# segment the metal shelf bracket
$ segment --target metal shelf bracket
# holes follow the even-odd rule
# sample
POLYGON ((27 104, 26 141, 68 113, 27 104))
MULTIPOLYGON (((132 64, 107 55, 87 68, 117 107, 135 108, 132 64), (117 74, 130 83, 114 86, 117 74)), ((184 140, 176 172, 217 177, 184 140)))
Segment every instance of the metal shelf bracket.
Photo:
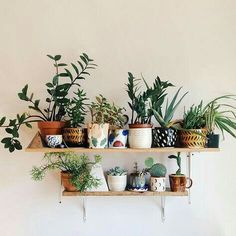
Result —
MULTIPOLYGON (((190 152, 187 153, 187 159, 186 157, 187 163, 186 162, 187 171, 187 177, 190 178, 191 178, 191 158, 194 154, 190 152)), ((189 188, 188 191, 188 204, 191 204, 191 188, 189 188)))
POLYGON ((165 221, 165 196, 161 196, 161 219, 164 224, 165 221))
POLYGON ((87 197, 83 197, 82 201, 83 199, 83 222, 86 223, 87 219, 87 197))

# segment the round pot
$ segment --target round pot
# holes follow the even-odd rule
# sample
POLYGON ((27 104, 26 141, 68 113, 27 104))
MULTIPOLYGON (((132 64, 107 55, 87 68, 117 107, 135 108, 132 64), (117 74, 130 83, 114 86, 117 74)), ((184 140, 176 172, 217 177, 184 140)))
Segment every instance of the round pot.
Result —
POLYGON ((114 130, 110 130, 108 141, 109 145, 109 148, 126 148, 127 141, 128 137, 128 130, 126 129, 112 129, 114 130))
POLYGON ((133 125, 129 125, 129 132, 128 139, 130 148, 151 148, 152 142, 152 125, 148 124, 131 124, 133 125))
POLYGON ((78 191, 75 186, 71 184, 70 180, 71 176, 68 172, 63 172, 62 170, 61 175, 61 180, 65 190, 68 191, 72 192, 77 191, 78 191))
POLYGON ((206 129, 191 129, 187 131, 180 131, 180 139, 182 146, 189 148, 204 148, 206 145, 207 137, 206 139, 207 131, 206 129))
POLYGON ((40 131, 41 136, 46 142, 46 135, 58 135, 62 134, 62 129, 65 125, 66 123, 63 121, 41 121, 39 122, 38 123, 38 127, 40 131))
POLYGON ((87 139, 88 141, 87 133, 87 129, 81 128, 77 127, 79 128, 63 128, 62 132, 63 138, 67 146, 72 147, 87 147, 87 139))
POLYGON ((151 191, 158 192, 164 192, 166 189, 166 178, 164 177, 151 177, 150 182, 151 191))
POLYGON ((187 189, 188 189, 192 187, 193 182, 191 178, 186 177, 185 175, 181 175, 171 174, 170 176, 169 174, 170 187, 172 192, 185 192, 187 187, 187 189), (189 186, 186 186, 187 182, 188 179, 189 183, 189 186))
POLYGON ((46 135, 46 142, 48 146, 52 148, 56 148, 56 147, 61 145, 63 140, 62 137, 62 135, 46 135))
POLYGON ((88 126, 88 138, 89 148, 104 148, 108 146, 108 134, 109 124, 107 123, 103 124, 89 123, 88 126))
POLYGON ((108 184, 110 191, 124 191, 126 187, 127 183, 127 175, 119 176, 113 176, 109 175, 107 176, 108 180, 108 184))
POLYGON ((129 190, 138 190, 145 189, 146 183, 145 175, 144 174, 136 173, 131 173, 129 177, 129 190))
POLYGON ((176 143, 177 137, 177 131, 175 129, 169 128, 168 128, 157 127, 152 130, 153 146, 154 147, 174 147, 176 143))
POLYGON ((207 137, 207 147, 210 148, 219 148, 219 134, 208 134, 207 137))

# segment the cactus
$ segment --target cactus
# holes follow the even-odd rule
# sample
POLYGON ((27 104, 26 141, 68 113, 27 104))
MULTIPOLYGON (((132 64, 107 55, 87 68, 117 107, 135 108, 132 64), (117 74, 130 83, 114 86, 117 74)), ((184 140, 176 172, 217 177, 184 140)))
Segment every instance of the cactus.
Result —
POLYGON ((147 167, 146 171, 149 172, 152 177, 163 177, 165 176, 167 171, 165 166, 164 165, 160 163, 155 163, 154 165, 154 161, 152 157, 150 157, 145 160, 145 164, 148 168, 147 167))
POLYGON ((181 170, 181 160, 180 151, 179 153, 178 151, 177 156, 175 155, 171 155, 167 157, 171 159, 176 159, 178 167, 178 170, 176 171, 176 175, 182 175, 181 170))

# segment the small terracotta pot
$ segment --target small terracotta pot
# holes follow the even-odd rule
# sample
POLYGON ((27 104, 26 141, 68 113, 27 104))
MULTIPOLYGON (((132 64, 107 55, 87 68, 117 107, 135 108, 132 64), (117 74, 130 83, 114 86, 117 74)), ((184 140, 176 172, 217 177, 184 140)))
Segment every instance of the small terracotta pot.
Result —
POLYGON ((182 146, 189 148, 205 148, 207 140, 207 130, 205 129, 192 129, 185 131, 181 130, 180 133, 180 139, 182 146))
POLYGON ((191 178, 184 176, 186 175, 181 175, 171 174, 170 176, 169 174, 170 187, 172 192, 185 192, 187 187, 187 189, 188 189, 192 187, 193 182, 191 178), (187 182, 188 179, 189 183, 189 186, 186 186, 187 182))
POLYGON ((87 129, 81 128, 77 127, 79 128, 63 128, 62 133, 64 142, 65 141, 67 145, 67 146, 72 147, 87 147, 87 129))
POLYGON ((72 192, 77 191, 76 187, 75 186, 71 184, 70 180, 71 176, 68 172, 63 172, 62 170, 61 175, 61 180, 65 190, 68 191, 72 192))
POLYGON ((38 122, 38 127, 40 131, 40 133, 43 139, 46 141, 46 135, 58 135, 62 134, 62 129, 65 125, 66 123, 63 121, 40 121, 42 122, 38 122))

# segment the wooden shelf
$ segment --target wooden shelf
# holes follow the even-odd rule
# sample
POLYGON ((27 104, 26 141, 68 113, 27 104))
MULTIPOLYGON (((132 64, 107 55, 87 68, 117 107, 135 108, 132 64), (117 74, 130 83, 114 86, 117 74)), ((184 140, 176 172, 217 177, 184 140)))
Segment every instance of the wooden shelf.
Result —
POLYGON ((73 192, 63 191, 63 196, 188 196, 188 192, 187 191, 183 192, 173 192, 169 191, 161 192, 153 192, 149 191, 143 192, 125 191, 119 192, 108 191, 98 192, 73 192))
POLYGON ((127 148, 120 149, 122 148, 108 148, 100 149, 80 148, 50 148, 45 146, 43 142, 39 133, 37 133, 29 145, 26 149, 26 152, 42 152, 46 153, 49 152, 70 152, 91 153, 141 153, 166 153, 187 152, 217 152, 221 150, 218 148, 175 148, 173 147, 159 148, 137 149, 127 148))

